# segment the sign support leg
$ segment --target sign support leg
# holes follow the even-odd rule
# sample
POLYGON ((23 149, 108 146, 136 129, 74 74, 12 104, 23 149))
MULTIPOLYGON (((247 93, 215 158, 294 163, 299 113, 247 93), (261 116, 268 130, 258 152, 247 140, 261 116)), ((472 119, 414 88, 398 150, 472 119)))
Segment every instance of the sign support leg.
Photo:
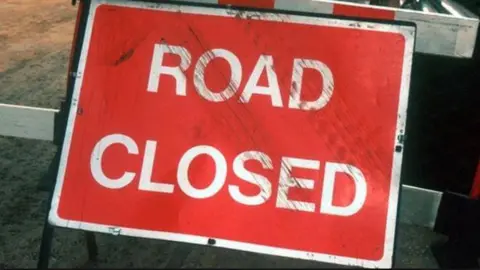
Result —
POLYGON ((50 181, 48 190, 49 192, 49 197, 47 203, 47 209, 41 241, 38 260, 37 265, 37 269, 47 269, 49 265, 49 258, 50 260, 52 242, 54 234, 54 227, 50 225, 48 221, 48 217, 51 207, 53 196, 53 192, 55 184, 55 177, 57 173, 59 165, 60 155, 61 151, 57 151, 49 167, 45 178, 50 181))
POLYGON ((85 232, 86 246, 87 246, 88 256, 90 262, 96 262, 97 260, 98 253, 98 249, 96 241, 95 234, 92 232, 85 232))
POLYGON ((51 248, 54 232, 54 228, 49 224, 48 223, 48 217, 47 217, 44 225, 41 243, 40 248, 39 257, 37 265, 37 269, 48 269, 50 256, 51 252, 51 248))

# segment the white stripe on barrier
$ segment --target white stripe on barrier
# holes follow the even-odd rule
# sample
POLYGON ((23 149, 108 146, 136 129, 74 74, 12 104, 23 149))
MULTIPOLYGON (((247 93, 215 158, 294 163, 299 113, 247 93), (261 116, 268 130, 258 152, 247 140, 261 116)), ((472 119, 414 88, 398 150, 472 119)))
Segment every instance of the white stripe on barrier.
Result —
POLYGON ((400 222, 407 224, 417 225, 431 229, 435 228, 434 227, 439 207, 442 196, 442 192, 414 187, 415 186, 402 185, 400 201, 399 202, 399 214, 400 222))
MULTIPOLYGON (((384 17, 390 13, 394 14, 391 19, 397 21, 404 21, 416 23, 417 27, 417 33, 415 51, 430 54, 462 58, 471 58, 474 50, 479 22, 478 17, 461 6, 456 3, 454 7, 459 10, 459 16, 450 15, 438 13, 430 13, 413 10, 375 6, 365 4, 331 0, 273 0, 273 4, 272 8, 279 10, 316 13, 321 14, 325 14, 346 15, 359 14, 360 17, 376 19, 388 19, 384 17), (350 9, 346 14, 343 12, 334 12, 337 7, 347 7, 350 9)), ((191 2, 215 4, 222 3, 228 3, 228 0, 174 0, 181 2, 191 2)), ((450 0, 441 0, 443 2, 450 0)))
MULTIPOLYGON (((0 136, 4 136, 53 141, 53 133, 55 120, 55 116, 58 112, 58 110, 4 104, 0 104, 0 136)), ((402 185, 399 210, 399 222, 407 224, 411 224, 426 227, 432 229, 435 223, 437 212, 442 194, 441 192, 414 187, 406 185, 402 185)))
POLYGON ((333 14, 333 10, 334 6, 333 3, 322 1, 316 1, 304 0, 300 2, 299 1, 285 0, 276 0, 274 8, 280 10, 294 11, 305 12, 312 12, 324 14, 333 14))
POLYGON ((478 27, 478 20, 469 18, 460 18, 451 16, 435 14, 424 14, 417 12, 405 11, 395 12, 395 20, 402 21, 416 22, 417 28, 416 51, 429 54, 449 56, 463 58, 469 58, 473 55, 478 27))
POLYGON ((32 139, 53 141, 54 131, 54 120, 55 114, 59 111, 52 109, 48 109, 4 104, 0 104, 0 135, 32 139))

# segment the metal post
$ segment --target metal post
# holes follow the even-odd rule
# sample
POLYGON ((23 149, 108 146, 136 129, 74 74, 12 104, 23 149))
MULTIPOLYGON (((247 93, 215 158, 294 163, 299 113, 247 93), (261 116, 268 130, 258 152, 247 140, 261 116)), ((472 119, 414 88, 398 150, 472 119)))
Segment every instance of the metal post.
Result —
POLYGON ((50 210, 53 197, 53 189, 54 191, 56 173, 58 170, 60 159, 61 152, 57 151, 50 165, 46 176, 51 182, 49 188, 49 197, 47 203, 47 209, 46 214, 39 253, 39 257, 37 265, 37 269, 47 269, 49 265, 49 261, 51 252, 51 247, 54 234, 54 227, 50 225, 48 221, 48 217, 50 210))
MULTIPOLYGON (((49 223, 48 225, 48 221, 46 220, 44 225, 41 243, 38 262, 37 265, 37 269, 48 269, 49 265, 49 261, 51 252, 51 247, 54 233, 54 229, 49 223)), ((49 218, 47 214, 47 219, 49 218)))
POLYGON ((95 234, 92 232, 85 232, 86 246, 87 246, 88 256, 90 262, 96 262, 97 260, 98 253, 98 249, 96 241, 95 234))

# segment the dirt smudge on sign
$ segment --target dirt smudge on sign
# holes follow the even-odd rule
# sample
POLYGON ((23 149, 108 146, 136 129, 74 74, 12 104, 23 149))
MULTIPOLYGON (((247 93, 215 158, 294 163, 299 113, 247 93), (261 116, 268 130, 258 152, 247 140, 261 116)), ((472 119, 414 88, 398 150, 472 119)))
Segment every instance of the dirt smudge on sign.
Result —
POLYGON ((134 53, 134 49, 132 48, 131 48, 120 56, 114 63, 115 66, 117 66, 121 64, 126 61, 132 57, 134 53))

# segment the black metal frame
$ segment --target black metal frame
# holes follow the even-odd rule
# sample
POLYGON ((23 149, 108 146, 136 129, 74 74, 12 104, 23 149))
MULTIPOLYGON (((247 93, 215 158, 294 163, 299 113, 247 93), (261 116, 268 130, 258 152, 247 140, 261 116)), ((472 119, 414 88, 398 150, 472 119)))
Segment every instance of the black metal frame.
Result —
MULTIPOLYGON (((37 269, 47 269, 49 266, 49 262, 51 254, 52 242, 54 235, 54 227, 49 223, 48 218, 51 206, 56 179, 58 172, 61 154, 62 153, 64 136, 68 120, 68 113, 70 108, 78 65, 83 44, 85 28, 90 6, 90 0, 79 0, 82 2, 78 5, 79 13, 78 20, 75 32, 75 39, 72 45, 72 55, 70 68, 67 79, 66 99, 62 103, 59 113, 55 116, 54 137, 53 142, 58 148, 52 161, 44 178, 45 185, 44 189, 49 192, 49 196, 47 204, 47 214, 45 218, 37 264, 37 269)), ((94 233, 90 232, 85 232, 86 245, 88 253, 89 262, 95 262, 97 258, 98 250, 94 233)), ((72 0, 72 5, 76 5, 77 1, 72 0)))

